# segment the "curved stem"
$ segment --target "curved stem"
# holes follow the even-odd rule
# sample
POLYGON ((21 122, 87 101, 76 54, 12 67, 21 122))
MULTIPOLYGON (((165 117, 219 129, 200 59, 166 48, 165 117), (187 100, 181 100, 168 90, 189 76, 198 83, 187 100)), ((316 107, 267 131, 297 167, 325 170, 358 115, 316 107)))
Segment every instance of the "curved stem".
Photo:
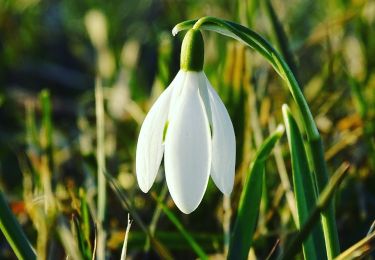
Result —
POLYGON ((316 126, 308 105, 297 82, 295 77, 287 64, 278 52, 273 48, 271 44, 258 34, 248 28, 232 22, 218 19, 214 17, 203 17, 194 24, 194 29, 204 28, 204 23, 213 23, 220 26, 224 26, 235 34, 243 43, 256 50, 267 59, 285 81, 302 115, 307 136, 309 140, 319 139, 320 135, 316 126))

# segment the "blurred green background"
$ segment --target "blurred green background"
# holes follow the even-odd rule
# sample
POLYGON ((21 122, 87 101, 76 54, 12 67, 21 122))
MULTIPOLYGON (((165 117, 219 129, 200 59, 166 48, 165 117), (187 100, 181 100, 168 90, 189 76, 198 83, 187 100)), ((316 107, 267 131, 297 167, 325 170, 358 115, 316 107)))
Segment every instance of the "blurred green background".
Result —
MULTIPOLYGON (((228 19, 250 27, 268 39, 283 55, 298 78, 323 137, 329 171, 333 172, 345 161, 351 165, 349 174, 336 196, 336 216, 342 250, 347 248, 365 236, 375 216, 375 2, 362 0, 310 1, 306 0, 274 1, 242 0, 234 1, 154 0, 97 1, 83 0, 0 0, 0 186, 29 239, 48 255, 63 259, 64 255, 61 239, 54 227, 61 225, 70 225, 76 217, 83 218, 82 204, 87 202, 89 211, 93 214, 96 202, 96 141, 95 84, 102 85, 105 104, 105 150, 107 171, 120 185, 122 190, 145 225, 154 225, 156 237, 179 259, 191 259, 195 256, 189 244, 168 217, 157 209, 157 204, 150 194, 142 194, 135 180, 135 150, 140 126, 151 105, 179 70, 179 54, 183 32, 173 38, 171 31, 175 24, 188 19, 194 19, 207 15, 228 19), (48 196, 52 196, 56 204, 53 215, 38 214, 48 196), (49 185, 43 181, 44 171, 48 177, 49 185), (45 228, 38 221, 46 222, 45 228)), ((184 215, 176 209, 166 190, 161 172, 151 191, 161 197, 207 254, 219 256, 225 251, 228 226, 236 210, 242 185, 245 179, 248 167, 257 148, 276 123, 282 123, 281 105, 292 101, 282 83, 272 69, 258 54, 231 40, 213 33, 205 32, 205 73, 228 107, 235 128, 237 143, 237 167, 235 188, 230 199, 225 199, 211 182, 199 208, 190 215, 184 215)), ((283 239, 296 230, 291 211, 285 198, 285 192, 278 173, 282 168, 290 175, 290 163, 286 138, 282 138, 278 164, 272 158, 267 166, 266 178, 267 192, 263 199, 252 254, 262 259, 266 257, 278 239, 283 239)), ((118 259, 123 242, 128 210, 121 205, 113 189, 107 188, 108 199, 105 227, 107 231, 107 251, 109 259, 118 259)), ((137 259, 144 257, 157 258, 155 251, 147 245, 146 236, 137 222, 133 222, 129 235, 128 256, 137 259)), ((0 238, 0 259, 15 259, 5 238, 0 238)), ((92 216, 88 228, 88 241, 93 241, 95 231, 92 216)))

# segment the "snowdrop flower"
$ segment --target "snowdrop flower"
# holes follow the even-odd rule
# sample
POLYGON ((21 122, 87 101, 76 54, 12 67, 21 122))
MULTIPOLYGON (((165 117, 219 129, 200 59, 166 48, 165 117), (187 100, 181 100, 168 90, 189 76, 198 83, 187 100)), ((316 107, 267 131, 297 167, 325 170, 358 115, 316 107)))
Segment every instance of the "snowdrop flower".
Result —
POLYGON ((136 171, 138 183, 143 192, 148 192, 155 179, 164 155, 164 162, 166 181, 172 198, 179 209, 187 215, 196 209, 202 200, 210 175, 216 185, 225 195, 229 195, 233 189, 235 166, 235 136, 233 126, 225 106, 209 82, 203 71, 204 53, 203 39, 199 30, 192 29, 187 32, 182 45, 180 70, 172 82, 156 101, 147 115, 142 125, 139 136, 136 154, 136 171))

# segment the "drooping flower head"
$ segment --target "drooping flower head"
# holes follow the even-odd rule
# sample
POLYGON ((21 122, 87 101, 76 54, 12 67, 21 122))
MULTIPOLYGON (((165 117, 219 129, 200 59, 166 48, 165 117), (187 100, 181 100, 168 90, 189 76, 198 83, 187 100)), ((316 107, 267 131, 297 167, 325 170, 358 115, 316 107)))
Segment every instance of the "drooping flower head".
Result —
POLYGON ((197 208, 203 198, 210 175, 222 194, 229 195, 233 189, 235 166, 235 136, 232 124, 226 108, 218 95, 209 82, 203 71, 204 55, 204 44, 201 32, 195 29, 190 29, 185 36, 182 45, 180 70, 172 82, 156 101, 147 115, 142 125, 138 140, 136 155, 136 171, 138 183, 143 192, 148 192, 154 182, 164 155, 165 175, 170 194, 176 205, 184 214, 189 214, 197 208))

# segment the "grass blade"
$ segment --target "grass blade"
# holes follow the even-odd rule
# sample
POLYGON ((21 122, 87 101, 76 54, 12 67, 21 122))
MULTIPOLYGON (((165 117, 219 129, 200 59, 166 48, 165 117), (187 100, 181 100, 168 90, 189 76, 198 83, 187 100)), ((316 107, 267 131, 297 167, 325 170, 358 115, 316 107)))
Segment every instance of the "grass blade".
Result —
POLYGON ((57 233, 64 248, 66 253, 67 254, 66 259, 80 260, 84 259, 82 256, 73 234, 72 233, 69 228, 64 224, 66 223, 60 222, 57 228, 57 233))
POLYGON ((168 209, 168 208, 158 197, 153 194, 153 198, 158 202, 158 205, 160 205, 162 209, 165 214, 169 219, 176 227, 178 230, 186 240, 194 251, 199 257, 201 259, 208 259, 208 257, 201 247, 199 245, 195 240, 184 227, 172 211, 168 209))
MULTIPOLYGON (((274 156, 279 176, 280 176, 281 184, 285 192, 285 197, 292 215, 294 223, 297 223, 297 212, 295 198, 290 182, 287 171, 285 163, 283 158, 281 144, 277 143, 274 148, 274 156)), ((270 121, 269 126, 270 132, 274 131, 275 127, 275 119, 272 117, 270 121)))
POLYGON ((11 211, 6 201, 2 192, 0 190, 0 228, 4 235, 6 239, 12 248, 18 259, 36 259, 36 255, 34 251, 15 217, 11 211))
POLYGON ((97 242, 97 256, 99 260, 105 259, 105 248, 106 238, 107 234, 104 228, 105 221, 106 203, 107 199, 106 196, 106 182, 104 172, 106 168, 105 163, 105 153, 104 149, 105 143, 105 120, 104 103, 103 88, 99 78, 98 80, 97 78, 95 86, 95 97, 96 119, 97 150, 97 173, 98 191, 97 214, 98 239, 97 242))
MULTIPOLYGON (((340 250, 340 246, 339 242, 335 216, 335 210, 333 200, 326 209, 326 210, 321 212, 321 220, 324 234, 325 244, 328 259, 332 259, 339 254, 340 250)), ((310 160, 313 164, 314 173, 317 185, 317 189, 320 195, 326 187, 329 179, 328 174, 327 166, 325 162, 323 144, 320 137, 314 140, 312 139, 308 140, 308 144, 310 151, 310 160)))
POLYGON ((264 2, 266 9, 266 11, 271 21, 272 26, 275 33, 276 39, 277 41, 282 54, 286 61, 286 62, 289 66, 296 77, 297 81, 298 79, 297 68, 295 60, 289 44, 288 38, 282 25, 274 9, 270 0, 269 0, 264 1, 264 2))
POLYGON ((284 252, 278 259, 283 260, 294 259, 295 254, 297 254, 300 249, 302 244, 310 233, 313 228, 319 220, 321 213, 328 207, 336 189, 341 182, 345 176, 349 167, 349 163, 344 163, 335 173, 330 180, 326 188, 322 192, 319 197, 315 206, 306 222, 299 232, 294 238, 284 252))
POLYGON ((280 139, 284 131, 284 127, 279 126, 275 132, 263 142, 258 151, 253 163, 250 167, 249 174, 243 189, 238 209, 237 216, 234 226, 229 247, 228 259, 247 259, 248 254, 252 243, 253 234, 255 230, 259 211, 262 194, 263 183, 265 172, 265 163, 277 141, 280 139))
POLYGON ((41 147, 46 150, 49 154, 51 148, 52 140, 52 110, 50 94, 48 90, 45 89, 40 92, 40 96, 39 96, 42 109, 42 127, 40 135, 41 147))
MULTIPOLYGON (((162 210, 161 205, 157 204, 157 206, 153 214, 149 227, 149 231, 152 237, 153 236, 154 236, 159 219, 162 212, 162 210)), ((162 200, 164 200, 168 193, 168 191, 167 184, 165 183, 162 188, 161 193, 160 191, 159 198, 162 200)), ((150 243, 149 238, 148 236, 145 245, 145 251, 149 251, 150 247, 150 243)))
POLYGON ((73 231, 73 234, 76 239, 77 245, 78 243, 78 248, 81 254, 82 258, 82 259, 89 260, 93 257, 91 257, 91 253, 88 249, 86 242, 84 233, 84 229, 81 228, 81 223, 76 214, 73 214, 72 217, 71 223, 73 231))
POLYGON ((80 196, 81 208, 80 206, 81 214, 81 218, 82 222, 81 225, 82 233, 86 250, 87 251, 87 255, 93 255, 90 240, 90 217, 91 219, 90 213, 85 191, 82 188, 80 191, 80 196))
POLYGON ((346 250, 334 259, 336 260, 355 259, 362 259, 366 256, 370 254, 375 250, 375 232, 372 232, 355 244, 346 250))
POLYGON ((45 196, 45 211, 49 216, 53 216, 55 209, 55 204, 52 186, 51 181, 54 167, 53 160, 52 137, 53 130, 52 121, 52 107, 50 94, 48 90, 44 88, 40 93, 39 97, 42 110, 42 123, 39 135, 40 145, 41 150, 42 148, 41 165, 40 170, 42 183, 45 196))
POLYGON ((128 237, 129 235, 130 229, 132 224, 132 220, 130 220, 130 216, 128 213, 128 221, 126 230, 123 244, 121 255, 120 259, 122 260, 126 260, 127 250, 128 237))
MULTIPOLYGON (((301 133, 287 105, 284 104, 282 108, 288 139, 291 157, 294 190, 297 205, 298 219, 297 226, 299 230, 307 220, 316 203, 316 196, 315 187, 309 167, 308 161, 301 133)), ((320 222, 314 229, 312 233, 303 244, 304 259, 326 259, 326 253, 324 243, 324 238, 320 222)))

